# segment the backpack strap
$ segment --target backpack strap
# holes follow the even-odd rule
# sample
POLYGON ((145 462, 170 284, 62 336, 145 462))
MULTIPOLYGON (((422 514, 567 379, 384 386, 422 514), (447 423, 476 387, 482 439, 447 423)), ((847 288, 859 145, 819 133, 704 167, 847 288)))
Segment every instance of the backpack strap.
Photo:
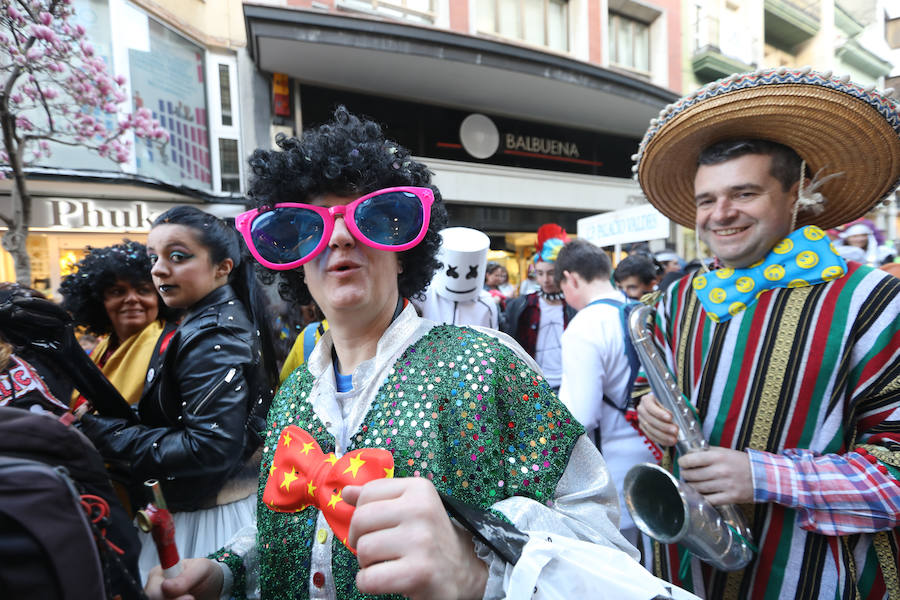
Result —
POLYGON ((615 402, 604 393, 603 402, 612 407, 624 415, 627 413, 634 381, 640 368, 639 360, 627 332, 627 318, 633 307, 641 303, 632 301, 624 302, 609 298, 602 298, 590 302, 585 308, 594 305, 607 305, 617 308, 619 313, 621 326, 624 337, 623 343, 624 349, 630 368, 630 380, 626 388, 624 402, 620 405, 615 402))

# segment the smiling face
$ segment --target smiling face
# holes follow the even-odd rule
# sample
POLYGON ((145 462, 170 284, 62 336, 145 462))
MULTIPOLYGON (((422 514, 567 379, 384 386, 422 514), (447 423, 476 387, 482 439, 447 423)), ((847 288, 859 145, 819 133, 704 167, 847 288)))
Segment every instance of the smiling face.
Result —
POLYGON ((226 284, 234 262, 229 257, 217 264, 212 263, 208 249, 199 242, 196 230, 186 226, 175 224, 164 224, 153 227, 148 236, 147 251, 153 265, 151 271, 153 281, 167 306, 180 309, 188 309, 216 289, 226 284))
POLYGON ((695 177, 694 188, 697 208, 696 225, 698 234, 708 245, 714 254, 728 267, 744 268, 764 258, 775 244, 790 233, 792 208, 795 200, 798 183, 786 192, 781 183, 771 175, 771 156, 750 154, 718 164, 700 166, 695 177))
POLYGON ((103 297, 103 304, 111 322, 114 333, 120 342, 137 333, 158 317, 158 297, 152 281, 146 281, 134 283, 118 279, 114 284, 104 290, 103 297))
MULTIPOLYGON (((373 319, 387 311, 394 312, 399 295, 398 278, 401 271, 398 253, 375 249, 359 242, 352 236, 344 223, 343 217, 339 216, 335 219, 334 229, 326 249, 314 259, 303 266, 305 282, 311 295, 332 325, 344 315, 364 316, 373 319)), ((328 207, 347 204, 355 199, 326 194, 312 204, 328 207)))

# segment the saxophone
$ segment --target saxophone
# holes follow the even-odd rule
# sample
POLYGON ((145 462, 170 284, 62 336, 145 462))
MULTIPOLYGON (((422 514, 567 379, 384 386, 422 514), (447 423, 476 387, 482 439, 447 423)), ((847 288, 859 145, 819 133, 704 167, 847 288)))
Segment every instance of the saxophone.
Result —
MULTIPOLYGON (((659 542, 667 544, 679 543, 689 549, 695 556, 722 571, 734 571, 744 568, 753 557, 751 534, 737 505, 714 506, 695 490, 658 465, 642 463, 632 467, 626 475, 624 483, 624 496, 627 509, 640 530, 659 542)), ((710 447, 703 435, 694 412, 682 395, 675 380, 661 356, 648 328, 648 319, 653 313, 653 309, 647 305, 636 307, 629 316, 628 323, 629 334, 653 391, 663 406, 671 412, 678 429, 677 451, 681 454, 706 450, 710 447)))

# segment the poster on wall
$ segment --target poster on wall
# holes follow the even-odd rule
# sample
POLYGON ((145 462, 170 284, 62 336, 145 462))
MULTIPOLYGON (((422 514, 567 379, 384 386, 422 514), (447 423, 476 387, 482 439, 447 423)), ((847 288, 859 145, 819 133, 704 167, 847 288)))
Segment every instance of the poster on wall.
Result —
MULTIPOLYGON (((107 0, 75 0, 72 23, 85 27, 87 38, 95 53, 106 63, 108 72, 114 73, 110 12, 107 0)), ((51 143, 51 155, 37 163, 45 166, 58 168, 62 167, 78 169, 120 170, 120 166, 111 159, 101 157, 95 152, 86 151, 83 147, 51 143)), ((116 130, 118 115, 106 113, 98 108, 90 109, 93 117, 102 121, 107 130, 116 130)), ((47 124, 47 119, 43 111, 36 111, 28 116, 34 123, 47 124)), ((88 111, 89 107, 82 107, 81 111, 88 111)))
POLYGON ((169 144, 163 149, 146 140, 136 140, 135 156, 138 174, 197 188, 211 189, 210 150, 205 83, 204 50, 151 19, 146 19, 149 30, 149 51, 134 49, 128 50, 133 111, 146 106, 170 136, 169 144))

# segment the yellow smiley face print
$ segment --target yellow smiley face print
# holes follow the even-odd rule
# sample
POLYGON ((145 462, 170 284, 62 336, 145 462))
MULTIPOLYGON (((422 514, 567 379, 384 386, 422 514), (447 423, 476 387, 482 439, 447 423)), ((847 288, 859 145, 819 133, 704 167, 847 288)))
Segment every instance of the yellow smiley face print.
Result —
POLYGON ((696 290, 701 290, 705 288, 707 284, 706 276, 697 276, 693 281, 693 288, 696 290))
POLYGON ((724 289, 720 288, 715 288, 710 291, 709 296, 711 301, 717 304, 722 303, 726 298, 727 294, 724 289))
POLYGON ((808 285, 810 284, 806 281, 802 279, 795 279, 791 281, 790 281, 787 286, 788 288, 792 288, 803 287, 808 285))
POLYGON ((806 269, 814 267, 819 261, 819 257, 815 252, 807 250, 799 253, 796 258, 795 261, 798 266, 806 269))
POLYGON ((746 309, 746 305, 741 302, 735 302, 730 305, 728 310, 731 315, 734 316, 746 309))
POLYGON ((791 251, 794 245, 792 240, 785 238, 780 241, 773 249, 773 252, 777 254, 785 254, 791 251))
POLYGON ((826 236, 825 232, 818 227, 814 226, 808 226, 804 228, 804 237, 809 240, 814 241, 820 240, 826 236))
POLYGON ((727 279, 731 277, 734 273, 734 268, 722 268, 715 271, 716 276, 720 279, 727 279))
POLYGON ((735 286, 737 290, 743 293, 748 293, 752 291, 755 287, 755 283, 753 279, 749 277, 739 277, 735 283, 735 286))
POLYGON ((784 267, 780 265, 771 265, 764 270, 764 277, 771 281, 777 281, 783 278, 785 273, 784 267))
POLYGON ((844 274, 844 269, 839 266, 831 266, 823 269, 821 276, 824 281, 830 281, 836 279, 840 277, 844 274))

